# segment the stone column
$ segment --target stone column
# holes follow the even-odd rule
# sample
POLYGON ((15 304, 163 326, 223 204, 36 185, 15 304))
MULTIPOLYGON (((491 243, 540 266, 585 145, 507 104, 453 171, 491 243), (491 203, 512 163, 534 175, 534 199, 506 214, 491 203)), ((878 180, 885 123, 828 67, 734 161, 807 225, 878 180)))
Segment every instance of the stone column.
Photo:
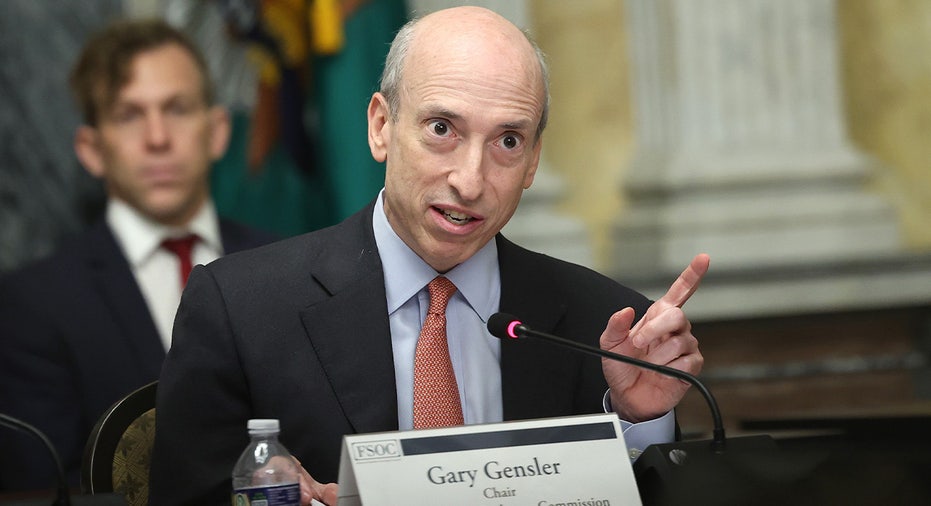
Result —
POLYGON ((892 255, 902 249, 894 208, 882 196, 867 189, 871 177, 880 167, 847 141, 839 80, 834 0, 626 0, 628 31, 631 38, 637 146, 623 189, 630 205, 617 222, 614 257, 618 276, 668 276, 678 272, 698 252, 710 252, 716 272, 750 272, 759 268, 800 269, 892 255))

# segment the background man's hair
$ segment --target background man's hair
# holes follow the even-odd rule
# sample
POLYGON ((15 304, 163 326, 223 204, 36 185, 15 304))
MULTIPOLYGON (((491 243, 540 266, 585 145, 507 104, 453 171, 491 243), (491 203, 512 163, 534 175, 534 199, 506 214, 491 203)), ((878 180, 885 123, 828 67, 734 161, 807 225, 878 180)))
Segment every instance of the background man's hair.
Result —
POLYGON ((120 20, 112 23, 103 30, 92 36, 84 47, 70 75, 70 86, 85 123, 96 127, 102 113, 112 106, 122 88, 131 80, 132 62, 141 53, 171 44, 179 45, 192 56, 201 74, 204 102, 209 105, 213 104, 214 92, 205 59, 196 45, 187 35, 161 19, 142 20, 120 20))

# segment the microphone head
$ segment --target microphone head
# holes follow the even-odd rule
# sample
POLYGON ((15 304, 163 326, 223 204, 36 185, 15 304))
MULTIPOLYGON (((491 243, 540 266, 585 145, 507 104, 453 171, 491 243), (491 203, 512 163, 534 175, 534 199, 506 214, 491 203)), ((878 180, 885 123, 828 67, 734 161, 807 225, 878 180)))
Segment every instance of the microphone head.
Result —
POLYGON ((487 326, 490 333, 494 336, 503 339, 516 339, 521 337, 517 333, 517 327, 523 325, 515 316, 505 313, 499 313, 492 314, 488 321, 487 326))

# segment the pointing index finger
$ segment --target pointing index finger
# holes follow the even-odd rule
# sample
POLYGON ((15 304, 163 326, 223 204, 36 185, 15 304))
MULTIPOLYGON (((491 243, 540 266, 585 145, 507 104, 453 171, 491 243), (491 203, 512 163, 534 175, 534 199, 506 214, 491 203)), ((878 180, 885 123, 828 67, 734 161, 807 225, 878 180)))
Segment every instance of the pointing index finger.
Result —
POLYGON ((673 283, 667 292, 662 298, 665 302, 681 308, 695 292, 708 269, 710 264, 710 257, 706 254, 702 253, 695 256, 687 267, 673 283))

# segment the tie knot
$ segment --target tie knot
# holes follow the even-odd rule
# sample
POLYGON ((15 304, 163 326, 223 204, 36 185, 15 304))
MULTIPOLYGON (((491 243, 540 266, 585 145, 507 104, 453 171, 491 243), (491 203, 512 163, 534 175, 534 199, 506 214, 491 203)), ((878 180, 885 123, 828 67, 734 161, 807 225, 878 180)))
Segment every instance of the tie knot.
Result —
POLYGON ((167 250, 182 258, 189 258, 194 244, 197 240, 198 236, 190 233, 189 235, 173 238, 164 239, 161 244, 167 250))
POLYGON ((198 236, 192 234, 176 238, 169 238, 162 241, 162 247, 173 253, 178 259, 180 280, 182 288, 186 283, 193 267, 192 250, 194 243, 198 240, 198 236))
POLYGON ((428 289, 430 296, 430 303, 428 313, 437 314, 445 314, 447 304, 450 298, 457 290, 456 286, 448 279, 442 276, 438 276, 431 281, 428 285, 428 289))

